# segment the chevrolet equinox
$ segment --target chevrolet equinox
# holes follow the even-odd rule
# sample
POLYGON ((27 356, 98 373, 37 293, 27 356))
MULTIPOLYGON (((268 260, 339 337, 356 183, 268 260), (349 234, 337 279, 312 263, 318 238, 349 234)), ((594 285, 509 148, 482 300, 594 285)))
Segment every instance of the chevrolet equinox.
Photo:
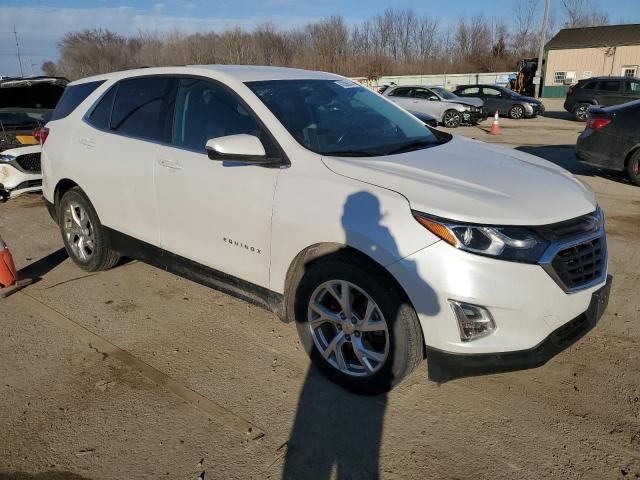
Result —
POLYGON ((608 300, 607 254, 604 219, 591 190, 567 171, 535 156, 443 133, 430 128, 382 96, 338 75, 285 68, 245 66, 191 66, 142 69, 96 76, 72 82, 64 94, 65 111, 54 114, 43 135, 43 190, 52 217, 57 221, 69 256, 82 270, 95 271, 114 267, 122 256, 136 258, 275 311, 281 319, 295 321, 303 345, 318 368, 342 387, 367 395, 387 391, 404 379, 424 358, 446 371, 491 367, 507 370, 539 365, 590 329, 601 316, 608 300))

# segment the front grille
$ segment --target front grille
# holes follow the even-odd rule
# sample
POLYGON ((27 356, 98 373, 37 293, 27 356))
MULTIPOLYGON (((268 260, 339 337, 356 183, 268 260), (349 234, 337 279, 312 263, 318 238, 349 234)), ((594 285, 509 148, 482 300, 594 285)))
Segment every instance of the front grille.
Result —
POLYGON ((603 277, 606 267, 606 245, 604 236, 594 238, 560 250, 551 261, 551 265, 557 276, 564 286, 565 290, 573 290, 586 286, 603 277))
POLYGON ((598 210, 594 212, 575 218, 569 220, 543 226, 535 227, 536 231, 547 240, 551 242, 563 242, 567 240, 573 239, 582 235, 594 232, 600 229, 602 221, 601 214, 598 210))
POLYGON ((23 170, 31 172, 41 172, 41 153, 30 153, 17 156, 15 161, 23 170))

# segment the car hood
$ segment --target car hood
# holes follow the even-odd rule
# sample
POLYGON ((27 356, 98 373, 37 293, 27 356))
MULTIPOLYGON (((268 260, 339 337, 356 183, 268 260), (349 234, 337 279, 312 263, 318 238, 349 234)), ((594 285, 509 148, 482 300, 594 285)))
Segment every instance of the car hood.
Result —
POLYGON ((514 97, 514 100, 527 102, 528 103, 540 104, 543 103, 539 100, 535 98, 526 96, 521 96, 517 97, 514 97))
POLYGON ((483 100, 479 98, 475 98, 471 97, 469 98, 447 99, 442 99, 443 102, 450 103, 454 103, 466 105, 469 105, 477 107, 482 107, 483 105, 483 100))
POLYGON ((361 158, 323 157, 323 162, 334 173, 398 192, 407 198, 412 209, 440 217, 474 223, 506 225, 543 225, 562 221, 592 212, 596 207, 595 197, 591 189, 567 171, 538 157, 514 150, 454 136, 448 143, 429 148, 390 156, 361 158))

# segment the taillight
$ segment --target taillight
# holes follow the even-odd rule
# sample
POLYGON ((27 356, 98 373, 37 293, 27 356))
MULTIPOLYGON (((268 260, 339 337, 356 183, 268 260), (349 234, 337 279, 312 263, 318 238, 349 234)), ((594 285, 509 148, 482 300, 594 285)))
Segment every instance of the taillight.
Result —
POLYGON ((586 128, 596 130, 601 128, 611 123, 611 118, 601 117, 589 117, 587 121, 586 128))
POLYGON ((567 91, 567 95, 573 95, 574 91, 573 92, 573 88, 571 88, 567 91))
POLYGON ((33 137, 39 140, 40 144, 43 145, 48 137, 49 133, 49 128, 45 127, 43 127, 38 129, 33 132, 33 137))

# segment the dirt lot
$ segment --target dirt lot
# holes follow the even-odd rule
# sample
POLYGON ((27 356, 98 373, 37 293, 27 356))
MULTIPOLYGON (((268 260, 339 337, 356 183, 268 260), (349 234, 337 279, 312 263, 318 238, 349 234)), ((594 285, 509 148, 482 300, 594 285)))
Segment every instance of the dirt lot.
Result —
POLYGON ((640 191, 618 175, 575 164, 572 147, 582 126, 566 119, 558 102, 548 102, 549 117, 519 121, 501 120, 503 135, 495 138, 485 134, 489 126, 458 128, 455 133, 509 145, 545 157, 577 173, 593 187, 607 216, 613 289, 607 314, 587 337, 540 368, 521 372, 462 379, 439 385, 427 380, 426 364, 388 396, 361 399, 335 387, 310 368, 293 326, 280 323, 273 314, 136 261, 99 274, 86 274, 66 259, 58 231, 37 195, 26 196, 0 206, 0 231, 12 249, 17 265, 39 281, 0 303, 0 479, 214 479, 281 478, 304 479, 543 478, 640 478, 640 191))

